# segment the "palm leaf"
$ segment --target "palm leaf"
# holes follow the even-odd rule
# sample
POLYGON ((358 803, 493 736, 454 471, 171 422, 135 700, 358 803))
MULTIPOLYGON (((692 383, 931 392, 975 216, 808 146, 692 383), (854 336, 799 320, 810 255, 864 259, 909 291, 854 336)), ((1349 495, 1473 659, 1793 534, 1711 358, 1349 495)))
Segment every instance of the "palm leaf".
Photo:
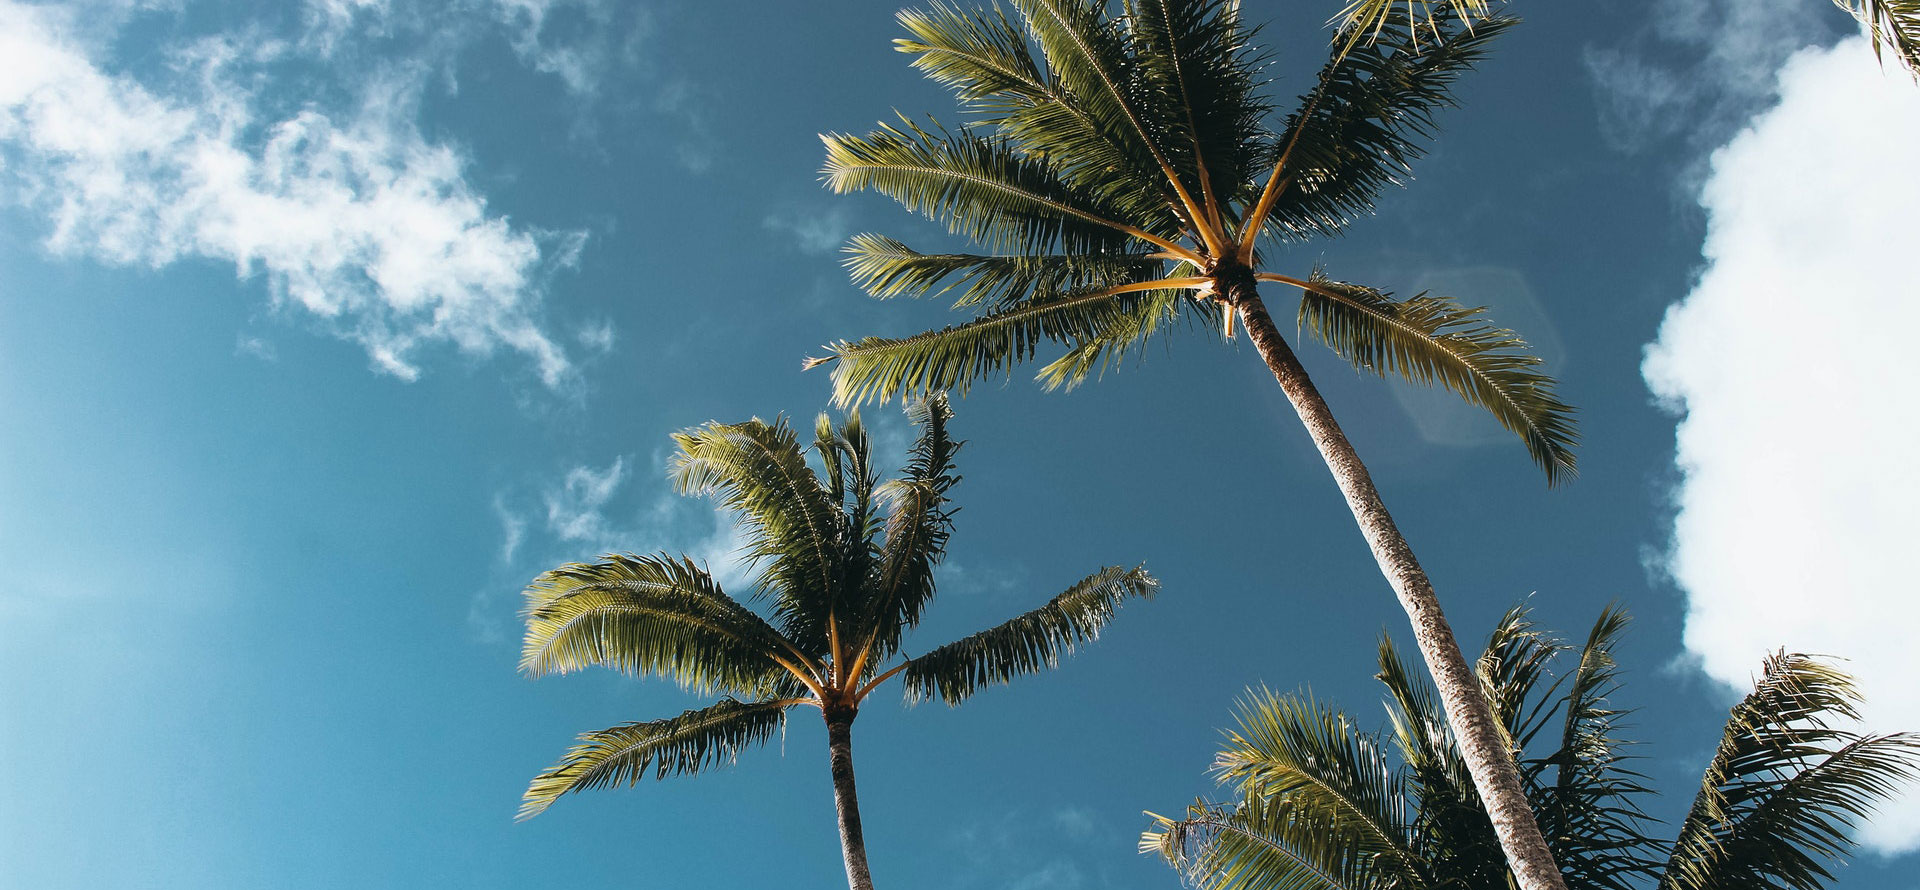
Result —
POLYGON ((1522 765, 1539 823, 1570 886, 1610 890, 1633 890, 1658 873, 1659 862, 1648 857, 1657 842, 1644 831, 1649 819, 1636 800, 1652 791, 1642 783, 1644 776, 1621 766, 1623 742, 1617 736, 1619 718, 1625 714, 1607 703, 1619 684, 1612 646, 1627 624, 1626 612, 1611 606, 1603 611, 1591 630, 1562 701, 1562 730, 1557 750, 1544 758, 1525 761, 1522 765), (1551 782, 1544 780, 1548 769, 1555 773, 1551 782))
POLYGON ((1474 17, 1486 18, 1490 16, 1489 0, 1353 0, 1336 17, 1336 43, 1342 56, 1359 45, 1377 40, 1390 22, 1394 21, 1402 8, 1413 21, 1424 21, 1430 25, 1436 24, 1438 10, 1444 8, 1463 21, 1470 23, 1474 17))
POLYGON ((1077 342, 1059 358, 1043 366, 1036 376, 1046 390, 1073 389, 1091 377, 1121 366, 1131 349, 1137 353, 1167 323, 1175 321, 1185 309, 1198 317, 1198 326, 1208 330, 1218 330, 1221 308, 1212 300, 1195 301, 1177 290, 1148 292, 1133 311, 1116 315, 1103 326, 1077 342))
POLYGON ((1302 287, 1299 326, 1360 368, 1385 376, 1388 372, 1417 383, 1441 385, 1490 412, 1507 429, 1520 436, 1551 485, 1575 473, 1577 432, 1572 409, 1557 399, 1552 378, 1537 370, 1541 360, 1527 351, 1527 343, 1510 331, 1495 327, 1482 318, 1483 309, 1463 307, 1449 299, 1422 294, 1402 301, 1374 289, 1330 280, 1316 273, 1309 282, 1290 282, 1302 287))
POLYGON ((1433 881, 1440 886, 1499 886, 1505 880, 1506 860, 1463 758, 1459 753, 1445 715, 1425 674, 1411 671, 1389 639, 1383 636, 1379 648, 1380 679, 1389 691, 1388 712, 1398 750, 1406 767, 1405 781, 1414 805, 1410 843, 1417 857, 1433 872, 1433 881))
POLYGON ((1856 721, 1859 698, 1850 677, 1830 665, 1804 655, 1782 653, 1768 657, 1755 690, 1734 707, 1719 746, 1704 775, 1701 789, 1682 827, 1660 886, 1664 890, 1715 890, 1732 887, 1774 887, 1816 890, 1832 878, 1821 860, 1841 859, 1852 846, 1847 829, 1896 793, 1900 782, 1920 776, 1920 734, 1864 736, 1830 725, 1830 721, 1856 721))
POLYGON ((1916 79, 1920 79, 1920 0, 1834 0, 1835 4, 1850 13, 1866 27, 1876 55, 1884 60, 1883 47, 1891 47, 1897 59, 1916 79))
POLYGON ((708 708, 689 710, 676 717, 641 723, 631 723, 584 734, 558 763, 532 780, 517 818, 523 821, 544 811, 563 794, 595 788, 636 784, 651 772, 656 778, 695 773, 734 762, 745 747, 766 742, 784 723, 786 709, 799 702, 791 698, 744 703, 728 697, 708 708))
POLYGON ((1099 289, 1156 278, 1165 261, 1140 253, 1045 254, 982 255, 921 253, 894 239, 862 233, 849 241, 846 264, 856 285, 874 297, 923 296, 956 292, 954 309, 985 305, 997 311, 1034 299, 1099 289))
POLYGON ((1409 181, 1412 162, 1424 154, 1424 142, 1435 133, 1435 113, 1453 103, 1452 84, 1484 55, 1488 43, 1516 22, 1508 18, 1490 18, 1470 28, 1444 11, 1435 11, 1432 22, 1405 17, 1405 0, 1396 0, 1392 18, 1377 40, 1355 47, 1349 54, 1337 50, 1322 71, 1317 89, 1301 98, 1301 111, 1289 116, 1281 139, 1271 148, 1276 159, 1286 148, 1288 188, 1280 194, 1262 228, 1271 236, 1292 241, 1339 234, 1350 220, 1371 214, 1380 191, 1409 181))
POLYGON ((726 508, 739 514, 750 530, 746 556, 759 571, 756 586, 775 595, 775 612, 785 635, 812 655, 825 655, 828 621, 844 591, 846 522, 807 463, 792 429, 782 417, 770 425, 757 419, 738 424, 713 423, 674 435, 680 449, 673 459, 673 479, 681 492, 715 495, 726 508))
POLYGON ((1109 567, 1090 575, 1039 608, 994 627, 940 647, 906 663, 903 679, 909 703, 937 697, 950 705, 958 705, 984 687, 1003 684, 1013 678, 1056 666, 1063 655, 1070 654, 1077 645, 1094 641, 1127 598, 1152 598, 1159 584, 1141 568, 1109 567))
POLYGON ((673 677, 685 686, 705 692, 718 688, 751 693, 766 691, 783 670, 778 660, 791 658, 780 635, 762 619, 726 595, 705 571, 685 559, 613 554, 596 564, 570 564, 542 574, 527 589, 527 626, 520 668, 533 676, 571 672, 594 664, 633 674, 654 674, 673 677))
POLYGON ((823 172, 828 187, 838 193, 875 190, 932 219, 945 221, 950 230, 994 251, 1040 252, 1057 247, 1067 253, 1085 253, 1122 247, 1131 234, 1168 248, 1174 242, 1153 236, 1119 220, 1109 208, 1090 206, 1041 160, 1025 156, 1007 138, 982 136, 969 131, 933 132, 906 120, 899 126, 885 125, 863 137, 841 134, 823 135, 828 157, 823 172))
POLYGON ((951 511, 947 509, 948 492, 960 480, 952 460, 960 445, 949 436, 947 425, 953 415, 944 395, 936 395, 909 405, 909 416, 921 429, 901 478, 889 481, 880 494, 888 504, 884 538, 872 602, 863 618, 864 648, 875 658, 894 654, 904 631, 918 625, 922 610, 935 592, 934 568, 944 554, 952 528, 951 511))
POLYGON ((806 367, 837 361, 833 374, 834 399, 841 404, 856 404, 871 400, 884 402, 898 396, 948 390, 964 396, 979 378, 1000 373, 1011 375, 1012 366, 1033 356, 1042 341, 1077 343, 1098 338, 1131 315, 1159 310, 1151 296, 1140 293, 1117 294, 1095 291, 1033 300, 963 323, 900 339, 873 337, 827 345, 828 357, 808 360, 806 367))
POLYGON ((1238 0, 1129 0, 1127 18, 1130 52, 1140 73, 1142 101, 1163 105, 1154 116, 1169 127, 1166 149, 1171 165, 1198 184, 1197 190, 1205 206, 1224 217, 1227 203, 1251 176, 1270 106, 1254 92, 1260 60, 1249 47, 1250 31, 1240 25, 1238 0))
POLYGON ((1299 696, 1282 696, 1261 688, 1238 706, 1238 725, 1215 760, 1214 771, 1222 783, 1236 783, 1245 801, 1265 800, 1271 829, 1292 829, 1272 836, 1301 852, 1312 845, 1315 830, 1332 833, 1344 855, 1404 887, 1424 887, 1430 883, 1410 842, 1405 786, 1399 774, 1390 767, 1375 738, 1355 730, 1345 715, 1299 696), (1284 810, 1273 809, 1284 801, 1284 810))
POLYGON ((1419 882, 1395 882, 1392 875, 1375 868, 1360 835, 1322 813, 1312 812, 1283 799, 1269 799, 1256 795, 1230 807, 1199 802, 1189 807, 1185 819, 1175 820, 1154 815, 1155 827, 1142 834, 1141 852, 1159 855, 1182 873, 1193 886, 1210 890, 1414 890, 1425 885, 1419 882))

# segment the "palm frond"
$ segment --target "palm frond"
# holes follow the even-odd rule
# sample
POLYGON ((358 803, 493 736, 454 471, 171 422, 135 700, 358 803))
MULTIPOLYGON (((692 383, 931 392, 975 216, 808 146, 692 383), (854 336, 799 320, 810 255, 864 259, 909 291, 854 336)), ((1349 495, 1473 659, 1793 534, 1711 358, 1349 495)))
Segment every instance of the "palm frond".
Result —
POLYGON ((1530 609, 1523 604, 1510 608, 1498 623, 1475 666, 1485 694, 1494 711, 1496 720, 1507 736, 1513 753, 1517 755, 1545 725, 1553 704, 1552 694, 1558 683, 1549 683, 1551 662, 1566 648, 1533 624, 1529 618, 1530 609))
POLYGON ((1412 890, 1425 885, 1417 882, 1395 882, 1393 873, 1378 870, 1360 835, 1338 821, 1295 805, 1285 799, 1270 799, 1255 795, 1231 806, 1197 802, 1188 808, 1185 818, 1176 820, 1154 815, 1155 827, 1142 834, 1141 852, 1158 855, 1183 874, 1191 885, 1208 890, 1412 890))
POLYGON ((1516 22, 1512 19, 1493 16, 1469 27, 1444 10, 1435 10, 1430 20, 1406 17, 1406 0, 1396 0, 1389 21, 1377 38, 1342 54, 1338 48, 1322 71, 1318 88, 1301 98, 1301 111, 1290 115, 1271 156, 1275 161, 1287 145, 1287 185, 1262 225, 1266 233, 1287 242, 1340 233, 1350 220, 1371 214, 1381 190, 1409 182, 1412 163, 1424 154, 1424 142, 1435 133, 1435 113, 1454 104, 1452 88, 1457 78, 1481 59, 1490 41, 1516 22))
POLYGON ((525 820, 545 811, 563 794, 601 787, 636 784, 651 772, 656 778, 694 773, 732 763, 745 747, 766 742, 783 725, 785 710, 799 702, 789 699, 743 702, 728 698, 704 709, 689 710, 676 717, 641 723, 631 723, 584 734, 558 763, 532 780, 516 819, 525 820))
POLYGON ((861 233, 850 240, 845 263, 856 285, 877 298, 955 293, 954 309, 984 305, 995 311, 1034 299, 1099 289, 1158 277, 1165 261, 1140 253, 1041 254, 986 255, 921 253, 896 240, 882 236, 861 233))
POLYGON ((908 209, 946 223, 950 230, 994 251, 1087 253, 1124 248, 1132 235, 1165 248, 1179 248, 1175 242, 1137 228, 1106 207, 1087 206, 1085 195, 1074 192, 1044 161, 1025 155, 1008 138, 982 136, 969 131, 935 132, 905 120, 900 126, 884 125, 865 136, 830 134, 821 136, 828 150, 823 172, 827 186, 839 194, 870 189, 889 196, 908 209))
POLYGON ((1768 657, 1755 690, 1734 707, 1720 744, 1703 777, 1701 789, 1682 827, 1661 883, 1662 890, 1715 890, 1727 887, 1770 887, 1816 890, 1832 878, 1822 861, 1842 859, 1853 845, 1847 830, 1896 793, 1901 782, 1920 776, 1920 733, 1865 737, 1831 724, 1857 720, 1859 697, 1849 677, 1831 665, 1805 655, 1782 653, 1768 657))
POLYGON ((1424 672, 1412 671, 1388 638, 1383 636, 1379 648, 1380 679, 1389 690, 1388 711, 1398 752, 1406 769, 1404 779, 1413 802, 1411 845, 1417 857, 1431 870, 1434 882, 1441 886, 1499 886, 1504 879, 1506 860, 1472 778, 1454 740, 1444 712, 1424 672))
POLYGON ((1250 47, 1251 30, 1241 26, 1238 0, 1129 0, 1127 22, 1131 56, 1137 60, 1142 103, 1162 106, 1152 115, 1169 127, 1166 149, 1171 165, 1199 185, 1195 188, 1203 206, 1224 218, 1228 203, 1251 176, 1264 133, 1264 121, 1271 108, 1255 91, 1260 60, 1250 47))
POLYGON ((1480 308, 1468 309, 1449 299, 1422 294, 1402 301, 1370 288, 1330 280, 1316 273, 1309 282, 1287 281, 1302 287, 1299 326, 1360 368, 1383 376, 1391 373, 1416 383, 1441 385, 1490 412, 1504 427, 1520 436, 1552 485, 1575 473, 1577 432, 1572 409, 1557 398, 1553 379, 1537 369, 1541 361, 1518 335, 1487 323, 1480 308))
POLYGON ((673 435, 680 449, 673 459, 673 479, 680 492, 712 495, 744 520, 750 531, 746 554, 759 573, 756 586, 775 595, 775 613, 786 636, 814 656, 825 654, 828 618, 845 592, 845 517, 834 507, 828 493, 805 459, 793 429, 782 417, 770 424, 757 419, 737 424, 712 423, 673 435))
POLYGON ((631 674, 653 674, 672 677, 685 686, 705 692, 718 688, 750 693, 764 692, 783 671, 779 660, 792 660, 781 635, 761 618, 726 595, 703 569, 686 560, 630 555, 611 555, 596 564, 569 564, 542 574, 526 589, 526 631, 520 668, 531 675, 572 672, 595 664, 631 674))
POLYGON ((965 395, 979 378, 1002 373, 1011 376, 1012 366, 1032 357, 1043 341, 1075 343, 1097 338, 1128 316, 1144 311, 1157 311, 1150 296, 1141 293, 1115 294, 1096 291, 1034 300, 957 325, 900 339, 873 337, 828 345, 828 357, 808 360, 807 367, 837 361, 833 372, 834 398, 840 404, 856 404, 945 390, 965 395))
POLYGON ((1570 886, 1610 890, 1633 890, 1658 873, 1659 862, 1649 856, 1659 843, 1644 829, 1651 820, 1636 801, 1651 792, 1641 774, 1624 768, 1623 741, 1617 737, 1619 720, 1625 714, 1607 701, 1620 685, 1612 649, 1628 621, 1625 611, 1610 606, 1600 614, 1580 651, 1580 659, 1562 701, 1562 729, 1557 749, 1544 758, 1526 760, 1522 765, 1538 821, 1570 886))
POLYGON ((1489 0, 1352 0, 1335 18, 1335 44, 1343 55, 1362 43, 1376 40, 1389 23, 1394 20, 1400 8, 1405 8, 1410 19, 1416 22, 1424 21, 1431 26, 1436 23, 1437 9, 1444 8, 1470 26, 1474 18, 1485 18, 1491 15, 1489 0))
POLYGON ((1121 366, 1131 351, 1137 354, 1163 326, 1178 319, 1185 309, 1199 318, 1198 327, 1218 331, 1221 309, 1213 300, 1195 301, 1181 291, 1167 290, 1147 293, 1134 311, 1114 316, 1105 326, 1073 344, 1063 355, 1042 367, 1036 376, 1046 390, 1073 389, 1090 378, 1121 366))
POLYGON ((1916 79, 1920 79, 1920 0, 1834 0, 1835 4, 1852 15, 1866 27, 1876 55, 1884 61, 1883 47, 1891 47, 1897 59, 1916 79))
POLYGON ((1304 826, 1316 825, 1339 834, 1359 859, 1404 887, 1423 887, 1429 882, 1410 842, 1405 786, 1400 775, 1390 767, 1374 736, 1357 731, 1345 715, 1300 696, 1281 696, 1263 688, 1253 692, 1238 706, 1238 728, 1231 732, 1212 769, 1222 783, 1235 783, 1246 800, 1284 801, 1295 813, 1284 815, 1304 826))
POLYGON ((866 645, 875 659, 895 653, 904 630, 917 626, 922 611, 935 592, 934 568, 943 556, 952 528, 952 512, 947 507, 949 490, 960 481, 953 460, 961 443, 951 439, 947 425, 953 415, 944 395, 936 395, 910 404, 908 414, 922 432, 912 447, 902 477, 888 482, 880 494, 887 504, 885 533, 873 597, 862 622, 866 645))
POLYGON ((1076 646, 1093 641, 1128 598, 1152 598, 1159 584, 1141 568, 1108 567, 1083 579, 1041 607, 1002 624, 935 649, 907 662, 903 677, 908 702, 937 698, 955 706, 985 687, 1002 684, 1015 677, 1057 666, 1061 657, 1071 653, 1076 646))

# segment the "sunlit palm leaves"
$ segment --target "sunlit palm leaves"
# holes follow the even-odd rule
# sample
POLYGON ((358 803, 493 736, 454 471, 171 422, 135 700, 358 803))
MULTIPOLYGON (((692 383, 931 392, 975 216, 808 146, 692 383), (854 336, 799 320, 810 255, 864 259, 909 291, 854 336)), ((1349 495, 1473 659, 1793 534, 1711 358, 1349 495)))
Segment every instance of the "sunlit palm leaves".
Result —
POLYGON ((908 414, 920 430, 900 477, 883 482, 872 464, 870 439, 856 414, 837 426, 824 414, 814 428, 816 468, 786 421, 709 424, 677 435, 672 476, 683 492, 713 495, 743 523, 747 555, 759 568, 752 587, 769 605, 772 622, 723 591, 704 567, 684 558, 609 554, 597 563, 565 565, 539 576, 528 588, 522 669, 535 676, 603 666, 633 674, 668 676, 697 691, 729 693, 720 703, 671 718, 586 733, 559 763, 532 781, 520 817, 536 815, 565 793, 699 771, 731 763, 742 749, 770 739, 792 705, 811 705, 848 721, 864 699, 886 680, 904 672, 909 702, 936 695, 954 704, 981 688, 1056 664, 1064 654, 1096 637, 1125 599, 1151 596, 1158 585, 1142 569, 1104 568, 1032 613, 914 659, 898 659, 902 635, 918 623, 935 590, 934 574, 951 534, 958 442, 949 435, 950 412, 943 396, 913 403, 908 414))
MULTIPOLYGON (((1621 890, 1658 884, 1661 890, 1817 889, 1832 879, 1825 865, 1852 849, 1847 830, 1893 793, 1898 782, 1920 775, 1920 735, 1863 736, 1832 725, 1854 719, 1858 700, 1844 674, 1806 655, 1778 655, 1768 659, 1756 688, 1733 712, 1693 808, 1672 844, 1653 836, 1639 802, 1648 792, 1639 774, 1624 768, 1618 708, 1607 702, 1619 685, 1612 650, 1626 617, 1609 608, 1593 627, 1570 673, 1555 679, 1550 668, 1570 649, 1535 630, 1520 609, 1503 618, 1479 664, 1485 689, 1519 751, 1529 796, 1571 888, 1621 890), (1553 748, 1542 757, 1526 753, 1545 744, 1553 748)), ((1214 771, 1238 793, 1233 803, 1197 803, 1180 819, 1158 817, 1141 842, 1207 890, 1375 890, 1436 887, 1495 890, 1509 886, 1504 860, 1427 691, 1412 679, 1390 646, 1383 646, 1381 678, 1388 686, 1393 765, 1381 740, 1304 696, 1258 692, 1245 704, 1214 771)))
POLYGON ((1853 15, 1866 26, 1876 54, 1882 56, 1883 47, 1891 47, 1896 57, 1916 78, 1920 80, 1920 0, 1833 0, 1837 5, 1853 15))
MULTIPOLYGON (((1049 388, 1070 387, 1108 369, 1182 316, 1214 328, 1239 296, 1234 284, 1258 269, 1258 245, 1337 234, 1353 219, 1370 213, 1382 189, 1406 182, 1455 83, 1510 21, 1466 0, 1471 26, 1450 8, 1400 4, 1380 10, 1359 44, 1350 26, 1296 112, 1276 122, 1261 91, 1263 63, 1231 0, 1131 0, 1117 12, 1096 0, 1009 0, 1007 5, 971 11, 944 4, 899 14, 909 36, 896 43, 929 78, 953 90, 966 117, 957 128, 900 120, 863 136, 828 134, 825 179, 835 191, 875 190, 941 223, 978 248, 970 252, 921 251, 886 235, 860 234, 849 243, 847 264, 856 283, 876 297, 947 295, 973 319, 910 337, 841 341, 808 365, 833 362, 836 399, 847 404, 943 390, 966 392, 977 380, 1005 375, 1054 344, 1066 350, 1037 374, 1049 388)), ((1328 319, 1329 344, 1377 371, 1450 388, 1489 411, 1523 439, 1552 482, 1571 474, 1576 436, 1572 416, 1522 341, 1435 297, 1395 303, 1365 288, 1273 273, 1257 277, 1303 290, 1303 316, 1328 319), (1333 324, 1334 311, 1373 316, 1333 324), (1327 306, 1344 294, 1350 307, 1327 306)))

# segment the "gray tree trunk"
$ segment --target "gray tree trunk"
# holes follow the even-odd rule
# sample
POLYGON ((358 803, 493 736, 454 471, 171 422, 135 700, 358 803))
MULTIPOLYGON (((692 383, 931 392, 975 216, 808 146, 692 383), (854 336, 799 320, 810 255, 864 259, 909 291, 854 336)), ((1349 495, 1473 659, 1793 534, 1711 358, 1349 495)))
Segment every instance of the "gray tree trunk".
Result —
POLYGON ((873 890, 859 814, 852 759, 850 730, 854 712, 835 710, 826 714, 830 753, 830 766, 845 866, 850 890, 873 890))
POLYGON ((1410 618, 1414 635, 1442 702, 1449 723, 1521 890, 1565 890, 1565 884, 1529 805, 1504 731, 1498 724, 1477 677, 1456 642, 1430 582, 1385 507, 1367 471, 1302 366, 1273 323, 1250 279, 1230 295, 1256 348, 1296 410, 1338 484, 1378 564, 1410 618))

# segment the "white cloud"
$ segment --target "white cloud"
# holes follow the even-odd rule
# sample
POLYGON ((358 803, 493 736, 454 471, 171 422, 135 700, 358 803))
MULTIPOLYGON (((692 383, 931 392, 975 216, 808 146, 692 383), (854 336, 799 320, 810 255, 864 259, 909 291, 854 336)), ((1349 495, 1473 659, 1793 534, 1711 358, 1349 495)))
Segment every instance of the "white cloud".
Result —
MULTIPOLYGON (((1851 38, 1831 50, 1807 50, 1793 57, 1779 73, 1780 102, 1715 154, 1699 200, 1709 217, 1704 270, 1688 298, 1670 309, 1642 369, 1653 391, 1679 409, 1677 516, 1666 568, 1687 594, 1685 644, 1711 676, 1736 688, 1747 686, 1764 653, 1777 647, 1847 657, 1867 699, 1867 726, 1878 731, 1920 730, 1920 698, 1912 694, 1912 677, 1920 673, 1920 651, 1909 638, 1920 622, 1920 604, 1908 565, 1920 530, 1920 480, 1911 458, 1920 434, 1920 355, 1908 340, 1920 320, 1908 243, 1920 182, 1906 169, 1920 140, 1920 89, 1899 70, 1881 71, 1863 39, 1851 38)), ((1920 849, 1920 794, 1911 794, 1864 828, 1863 840, 1884 851, 1920 849)))
MULTIPOLYGON (((51 224, 46 246, 57 254, 156 267, 195 257, 231 262, 243 277, 264 273, 277 307, 300 310, 338 335, 363 345, 377 368, 408 380, 419 376, 416 354, 424 347, 449 344, 468 354, 486 355, 503 348, 524 356, 548 386, 559 386, 572 370, 568 357, 539 324, 543 275, 577 256, 581 235, 518 227, 488 209, 486 199, 465 179, 465 160, 457 148, 427 140, 415 123, 420 72, 368 76, 355 107, 339 113, 310 106, 286 116, 265 113, 258 89, 288 47, 252 38, 207 39, 175 54, 175 81, 154 87, 99 66, 74 34, 74 17, 55 8, 0 2, 0 136, 0 200, 44 213, 51 224)), ((365 3, 334 3, 349 19, 365 3)))
MULTIPOLYGON (((563 541, 606 545, 618 536, 606 518, 604 508, 626 478, 625 458, 617 458, 605 470, 598 470, 585 466, 577 466, 568 471, 559 487, 550 490, 544 495, 548 530, 563 541)), ((614 544, 601 549, 612 549, 619 545, 614 544)))

